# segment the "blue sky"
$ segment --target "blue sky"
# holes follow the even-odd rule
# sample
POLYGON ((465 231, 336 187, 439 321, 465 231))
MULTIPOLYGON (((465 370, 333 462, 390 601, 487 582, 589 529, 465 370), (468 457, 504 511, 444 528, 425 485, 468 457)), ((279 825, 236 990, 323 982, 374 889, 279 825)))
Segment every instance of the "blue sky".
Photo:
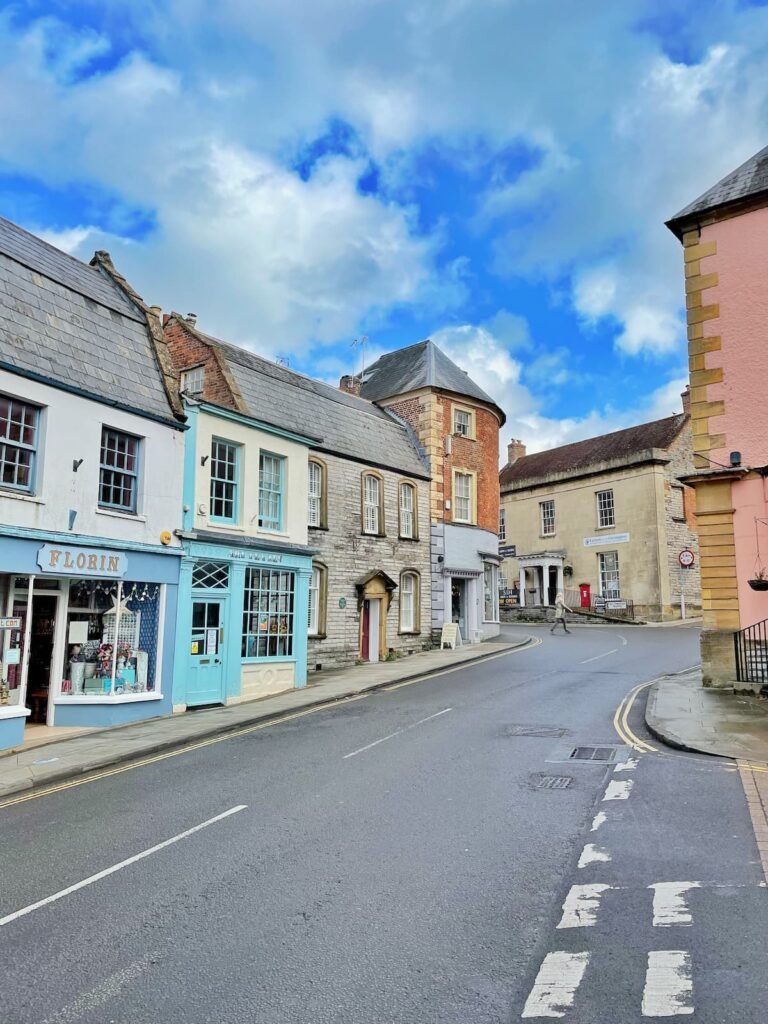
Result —
POLYGON ((510 419, 504 433, 541 448, 677 411, 686 373, 681 255, 663 221, 768 141, 768 7, 748 0, 534 0, 220 0, 215 6, 200 0, 32 0, 0 5, 0 212, 84 259, 103 247, 147 300, 181 312, 195 311, 200 327, 331 381, 357 366, 352 340, 365 334, 367 357, 431 336, 497 399, 510 419))

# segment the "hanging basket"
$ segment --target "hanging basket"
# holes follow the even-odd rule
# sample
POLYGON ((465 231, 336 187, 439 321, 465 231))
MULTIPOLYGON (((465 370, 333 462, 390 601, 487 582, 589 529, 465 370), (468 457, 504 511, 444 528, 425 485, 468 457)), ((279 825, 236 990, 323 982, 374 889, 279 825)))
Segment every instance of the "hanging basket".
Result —
POLYGON ((768 579, 758 578, 748 579, 748 583, 751 588, 756 591, 768 591, 768 579))

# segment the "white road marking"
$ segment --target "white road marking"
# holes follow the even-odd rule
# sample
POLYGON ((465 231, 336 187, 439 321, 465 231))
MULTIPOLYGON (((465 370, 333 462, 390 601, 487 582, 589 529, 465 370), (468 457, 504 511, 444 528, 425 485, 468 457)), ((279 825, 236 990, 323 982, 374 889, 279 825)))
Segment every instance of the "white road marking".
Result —
POLYGON ((621 635, 617 635, 622 644, 622 646, 627 646, 627 641, 625 637, 621 635))
POLYGON ((60 891, 6 916, 0 919, 0 928, 34 911, 59 900, 149 856, 178 842, 209 826, 245 809, 247 805, 236 806, 127 859, 122 861, 60 891))
POLYGON ((593 863, 602 862, 611 862, 611 855, 605 850, 590 843, 585 845, 578 863, 578 868, 583 868, 593 863))
POLYGON ((617 773, 634 770, 638 766, 639 760, 636 758, 629 757, 626 761, 617 764, 614 769, 614 773, 617 773))
POLYGON ((121 989, 138 977, 159 959, 155 954, 151 954, 111 975, 94 988, 83 993, 72 1003, 45 1020, 42 1024, 71 1024, 80 1019, 86 1014, 97 1009, 119 994, 121 989))
POLYGON ((582 664, 587 664, 605 657, 610 655, 614 653, 618 653, 618 649, 614 649, 584 660, 579 663, 582 664))
POLYGON ((437 713, 429 716, 377 740, 343 756, 343 759, 347 759, 357 755, 410 730, 418 726, 452 711, 452 708, 447 708, 437 713))
POLYGON ((648 966, 642 1000, 642 1015, 649 1017, 664 1017, 689 1014, 693 1014, 692 995, 693 990, 690 954, 684 951, 668 951, 651 951, 648 956, 648 966))
POLYGON ((603 801, 620 800, 627 800, 635 783, 631 780, 620 780, 622 781, 612 780, 609 782, 603 797, 603 801))
POLYGON ((603 811, 599 811, 595 816, 592 823, 590 830, 592 833, 598 830, 602 824, 604 824, 607 819, 607 814, 603 811))
POLYGON ((590 884, 586 885, 575 885, 571 887, 563 905, 563 914, 557 928, 562 929, 581 927, 590 927, 595 925, 597 912, 602 894, 613 887, 606 884, 590 884))
POLYGON ((548 953, 541 965, 536 980, 523 1009, 522 1018, 537 1017, 563 1017, 568 1009, 572 1006, 590 958, 590 954, 586 952, 571 953, 562 951, 548 953))
POLYGON ((657 883, 648 887, 654 891, 653 902, 653 927, 687 926, 692 924, 692 917, 685 900, 685 895, 689 890, 701 887, 701 883, 693 881, 657 883))

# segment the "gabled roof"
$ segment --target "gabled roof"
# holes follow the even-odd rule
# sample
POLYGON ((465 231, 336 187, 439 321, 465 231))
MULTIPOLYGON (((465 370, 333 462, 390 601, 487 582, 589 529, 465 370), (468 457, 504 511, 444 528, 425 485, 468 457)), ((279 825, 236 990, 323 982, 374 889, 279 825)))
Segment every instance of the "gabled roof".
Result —
POLYGON ((586 471, 603 463, 633 462, 644 457, 650 458, 650 449, 668 449, 677 437, 687 419, 684 413, 669 417, 523 457, 510 465, 506 465, 500 472, 500 487, 503 492, 544 482, 552 477, 581 470, 586 471))
POLYGON ((223 359, 240 396, 238 405, 243 413, 283 429, 312 438, 323 438, 312 448, 426 479, 430 476, 428 463, 420 453, 415 436, 410 428, 392 415, 368 401, 344 392, 266 359, 250 351, 205 334, 177 315, 175 321, 211 347, 223 359))
POLYGON ((732 171, 668 221, 667 225, 678 237, 682 236, 682 224, 698 215, 748 199, 768 192, 768 145, 732 171))
POLYGON ((374 402, 427 387, 446 391, 476 399, 492 406, 501 415, 501 423, 505 421, 504 414, 495 401, 482 389, 433 342, 428 340, 385 354, 362 372, 361 395, 374 402))
POLYGON ((7 220, 0 217, 0 363, 5 369, 58 385, 133 412, 171 422, 174 416, 173 399, 169 396, 146 310, 130 299, 113 267, 105 253, 93 267, 59 250, 7 220))

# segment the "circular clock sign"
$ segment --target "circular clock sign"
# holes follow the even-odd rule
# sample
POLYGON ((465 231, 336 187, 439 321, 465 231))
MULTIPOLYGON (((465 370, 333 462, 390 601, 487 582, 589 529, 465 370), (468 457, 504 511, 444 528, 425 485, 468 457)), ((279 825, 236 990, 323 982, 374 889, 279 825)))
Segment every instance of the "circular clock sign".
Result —
POLYGON ((679 555, 679 563, 684 568, 689 568, 693 566, 695 559, 694 552, 689 549, 683 549, 679 555))

